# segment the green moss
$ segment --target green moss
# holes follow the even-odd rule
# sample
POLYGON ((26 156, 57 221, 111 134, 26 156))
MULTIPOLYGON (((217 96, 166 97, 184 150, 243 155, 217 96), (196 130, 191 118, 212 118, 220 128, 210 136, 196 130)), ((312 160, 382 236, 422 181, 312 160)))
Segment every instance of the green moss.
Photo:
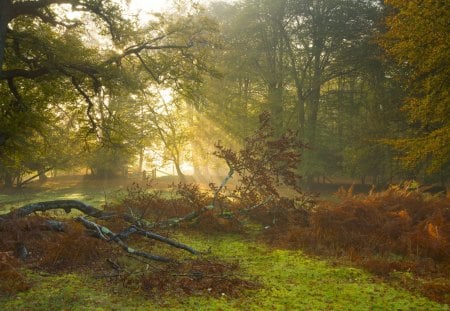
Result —
POLYGON ((264 285, 261 289, 244 292, 242 298, 232 299, 227 297, 215 298, 204 296, 182 297, 166 296, 155 299, 148 299, 139 290, 123 289, 120 285, 108 284, 103 280, 97 280, 91 277, 74 274, 67 274, 59 276, 44 275, 30 272, 29 277, 33 285, 31 289, 14 297, 0 300, 0 310, 152 310, 156 309, 181 310, 261 310, 448 310, 448 307, 377 281, 369 274, 361 270, 349 267, 334 266, 325 261, 307 257, 299 251, 273 250, 257 243, 246 241, 235 235, 222 236, 180 235, 179 239, 200 249, 212 245, 212 255, 230 261, 239 261, 242 267, 241 277, 259 280, 264 285))

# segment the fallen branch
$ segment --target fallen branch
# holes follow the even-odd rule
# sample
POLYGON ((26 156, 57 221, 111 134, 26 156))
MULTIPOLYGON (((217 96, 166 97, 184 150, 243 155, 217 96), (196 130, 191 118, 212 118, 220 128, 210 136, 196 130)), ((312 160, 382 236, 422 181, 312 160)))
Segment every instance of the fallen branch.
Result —
POLYGON ((53 201, 48 201, 28 204, 12 211, 9 213, 0 217, 5 218, 21 218, 36 212, 44 212, 50 210, 61 209, 65 211, 66 213, 70 213, 72 209, 78 210, 89 216, 97 218, 107 218, 115 215, 115 213, 111 213, 105 212, 94 207, 77 200, 57 200, 53 201))
POLYGON ((181 223, 194 220, 206 211, 214 209, 214 205, 209 205, 197 210, 192 212, 182 217, 176 217, 161 221, 157 222, 150 222, 144 219, 139 218, 139 219, 129 214, 124 214, 123 217, 124 220, 130 223, 147 229, 162 228, 167 228, 175 226, 181 223))
POLYGON ((106 227, 95 223, 86 219, 83 217, 77 217, 74 219, 80 222, 88 229, 95 230, 93 231, 97 232, 99 237, 107 241, 114 241, 120 246, 127 252, 133 255, 139 256, 148 259, 163 262, 173 262, 173 260, 166 257, 151 254, 146 252, 140 251, 130 247, 120 239, 119 235, 116 234, 106 227))
POLYGON ((153 232, 144 230, 137 227, 133 225, 117 235, 120 239, 125 239, 130 235, 134 233, 144 236, 148 238, 156 240, 167 244, 177 248, 183 249, 193 254, 197 254, 201 253, 199 252, 185 244, 181 243, 160 235, 153 232))
POLYGON ((227 160, 226 161, 226 162, 229 168, 229 171, 227 175, 224 179, 219 187, 215 192, 213 200, 211 204, 213 208, 214 208, 217 201, 220 193, 223 188, 225 187, 228 182, 233 176, 235 172, 235 170, 231 163, 227 160))
POLYGON ((273 200, 273 196, 271 195, 264 201, 260 203, 253 206, 247 207, 241 210, 240 211, 241 214, 245 214, 264 205, 268 203, 273 200))

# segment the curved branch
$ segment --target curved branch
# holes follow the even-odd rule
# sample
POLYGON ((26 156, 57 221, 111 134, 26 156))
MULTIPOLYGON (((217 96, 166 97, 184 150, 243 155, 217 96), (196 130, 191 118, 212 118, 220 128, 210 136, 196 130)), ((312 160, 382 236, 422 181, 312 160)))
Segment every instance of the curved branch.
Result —
POLYGON ((35 70, 18 69, 14 69, 10 70, 0 71, 0 80, 4 80, 11 79, 17 77, 21 77, 31 79, 39 77, 47 74, 51 71, 47 68, 40 68, 35 70))
POLYGON ((89 96, 81 87, 74 77, 72 77, 71 82, 72 80, 72 83, 76 89, 83 97, 87 103, 88 105, 87 111, 87 115, 91 124, 92 128, 92 132, 93 130, 94 132, 97 127, 96 123, 92 115, 92 109, 94 108, 94 104, 89 96))
POLYGON ((50 210, 61 209, 65 211, 66 213, 70 213, 72 209, 78 210, 89 216, 97 218, 106 218, 116 215, 113 213, 105 212, 94 207, 77 200, 56 200, 54 201, 48 201, 28 204, 12 211, 5 215, 0 216, 2 218, 17 218, 24 217, 33 213, 38 212, 44 212, 50 210))

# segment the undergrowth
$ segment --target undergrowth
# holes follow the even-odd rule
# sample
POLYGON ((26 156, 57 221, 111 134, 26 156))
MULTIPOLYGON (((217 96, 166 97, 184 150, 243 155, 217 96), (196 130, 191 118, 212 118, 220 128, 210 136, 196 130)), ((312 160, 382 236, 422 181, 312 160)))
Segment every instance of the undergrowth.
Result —
MULTIPOLYGON (((222 274, 233 273, 236 278, 253 281, 256 277, 260 286, 255 289, 241 289, 237 296, 225 294, 220 287, 210 287, 199 289, 196 295, 188 295, 170 290, 160 295, 147 295, 132 287, 128 287, 97 275, 82 275, 78 273, 54 274, 35 272, 27 272, 27 277, 32 285, 30 289, 8 298, 0 298, 0 309, 11 310, 116 310, 240 310, 244 308, 248 310, 406 310, 449 310, 446 306, 435 303, 425 298, 415 296, 404 290, 397 289, 375 279, 369 274, 361 270, 338 265, 306 256, 300 251, 276 250, 255 242, 246 241, 238 235, 206 235, 193 233, 187 236, 180 233, 178 237, 198 248, 204 245, 212 245, 212 254, 204 258, 208 260, 219 257, 223 262, 213 267, 214 271, 207 271, 212 275, 217 275, 219 280, 222 274), (238 263, 241 269, 223 272, 223 265, 234 265, 238 263)), ((198 264, 203 264, 204 260, 187 267, 185 271, 174 271, 173 274, 189 274, 189 269, 198 270, 198 264)), ((185 276, 180 276, 181 283, 185 276)))
POLYGON ((427 197, 420 193, 398 188, 392 188, 384 192, 355 196, 350 192, 342 192, 342 199, 339 203, 323 202, 306 214, 295 210, 284 210, 286 220, 271 224, 263 234, 264 240, 277 247, 296 248, 303 248, 314 254, 345 258, 375 274, 398 282, 395 272, 411 273, 413 280, 420 286, 412 286, 401 280, 397 283, 426 295, 431 298, 441 302, 450 303, 450 297, 448 290, 450 283, 450 198, 427 197))

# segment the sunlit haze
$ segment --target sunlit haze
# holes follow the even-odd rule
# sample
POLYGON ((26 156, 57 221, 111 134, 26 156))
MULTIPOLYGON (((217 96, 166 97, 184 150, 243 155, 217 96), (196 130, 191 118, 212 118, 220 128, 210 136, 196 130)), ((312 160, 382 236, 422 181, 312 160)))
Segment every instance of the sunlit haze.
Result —
POLYGON ((130 3, 129 7, 130 11, 135 12, 143 11, 146 12, 160 12, 167 8, 170 5, 171 1, 165 0, 153 0, 149 1, 143 0, 132 0, 130 3))

